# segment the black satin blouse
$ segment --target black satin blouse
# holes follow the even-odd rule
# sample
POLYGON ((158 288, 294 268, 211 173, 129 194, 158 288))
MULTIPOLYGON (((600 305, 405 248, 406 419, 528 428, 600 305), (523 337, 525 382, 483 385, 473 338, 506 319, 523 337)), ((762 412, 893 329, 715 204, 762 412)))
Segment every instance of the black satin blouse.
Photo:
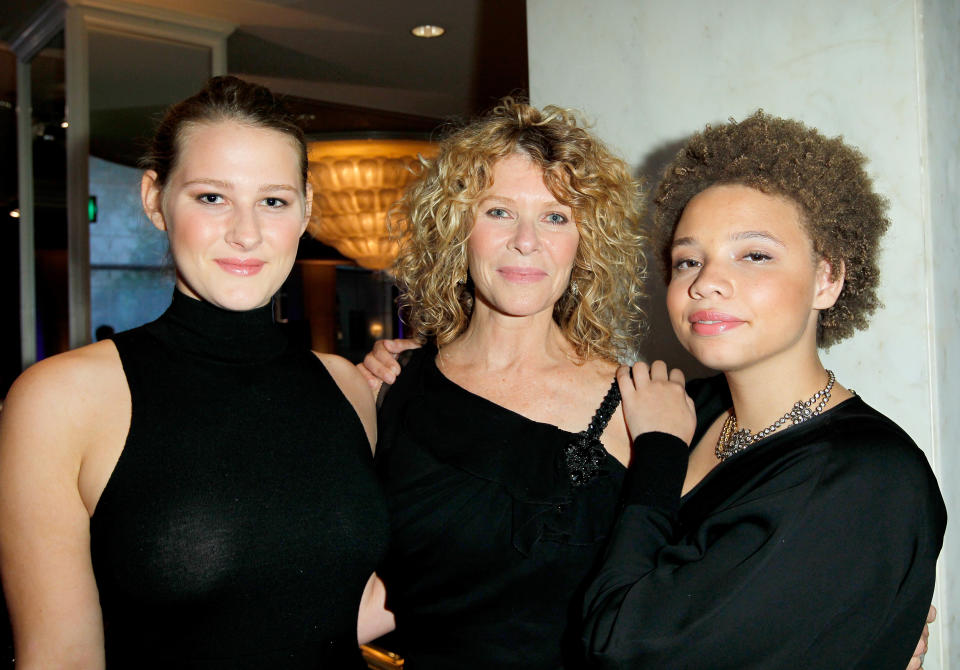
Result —
POLYGON ((599 475, 584 487, 573 487, 564 460, 564 450, 575 435, 548 424, 535 422, 471 393, 444 377, 435 364, 436 348, 430 347, 417 351, 387 395, 380 413, 377 464, 391 513, 391 544, 380 572, 387 586, 388 605, 396 615, 397 631, 380 643, 404 656, 410 669, 485 668, 536 670, 578 666, 577 624, 582 586, 613 524, 625 468, 605 451, 599 475))
MULTIPOLYGON (((897 425, 855 397, 802 424, 780 431, 720 464, 681 500, 688 450, 681 440, 658 432, 638 436, 625 489, 626 504, 601 570, 588 589, 584 638, 595 667, 626 669, 827 669, 903 670, 918 641, 933 592, 936 562, 945 528, 946 512, 935 479, 922 452, 897 425)), ((697 406, 698 428, 694 444, 731 401, 723 376, 687 387, 697 406)))

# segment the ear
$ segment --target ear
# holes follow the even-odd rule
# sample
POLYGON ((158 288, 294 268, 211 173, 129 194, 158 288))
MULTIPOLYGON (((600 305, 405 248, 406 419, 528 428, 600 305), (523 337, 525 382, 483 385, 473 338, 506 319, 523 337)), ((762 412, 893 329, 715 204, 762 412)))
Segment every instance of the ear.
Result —
POLYGON ((833 306, 838 298, 844 286, 845 268, 841 260, 839 268, 835 270, 832 264, 827 259, 822 259, 817 263, 816 280, 816 291, 813 305, 815 309, 825 310, 833 306))
POLYGON ((313 202, 313 187, 308 177, 305 190, 304 216, 302 221, 300 234, 302 235, 306 229, 311 217, 313 202))
POLYGON ((148 170, 144 172, 141 181, 141 200, 144 211, 147 216, 156 228, 162 231, 167 231, 167 225, 162 210, 162 189, 157 180, 158 174, 152 170, 148 170))

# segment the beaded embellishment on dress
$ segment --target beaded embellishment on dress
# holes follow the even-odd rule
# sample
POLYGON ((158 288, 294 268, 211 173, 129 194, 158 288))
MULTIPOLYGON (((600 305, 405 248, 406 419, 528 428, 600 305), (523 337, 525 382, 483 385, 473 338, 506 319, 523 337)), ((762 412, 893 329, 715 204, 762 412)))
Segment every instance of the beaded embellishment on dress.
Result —
POLYGON ((599 475, 606 452, 599 438, 621 401, 621 397, 618 385, 615 379, 586 429, 578 433, 567 445, 564 452, 566 468, 571 484, 576 487, 585 486, 599 475))

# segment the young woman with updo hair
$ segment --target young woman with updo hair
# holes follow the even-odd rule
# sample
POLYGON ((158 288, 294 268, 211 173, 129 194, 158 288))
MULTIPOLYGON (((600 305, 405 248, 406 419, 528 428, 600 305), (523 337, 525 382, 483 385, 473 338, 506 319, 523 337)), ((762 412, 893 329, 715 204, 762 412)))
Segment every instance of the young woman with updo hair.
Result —
POLYGON ((268 89, 231 77, 216 77, 199 93, 167 110, 144 162, 141 197, 148 220, 167 235, 177 279, 172 305, 157 321, 37 363, 18 379, 8 395, 0 424, 0 567, 13 628, 18 668, 363 668, 356 641, 360 599, 387 542, 387 511, 373 471, 371 450, 376 436, 374 406, 364 379, 346 360, 297 348, 274 321, 271 301, 290 271, 312 206, 303 135, 268 89))

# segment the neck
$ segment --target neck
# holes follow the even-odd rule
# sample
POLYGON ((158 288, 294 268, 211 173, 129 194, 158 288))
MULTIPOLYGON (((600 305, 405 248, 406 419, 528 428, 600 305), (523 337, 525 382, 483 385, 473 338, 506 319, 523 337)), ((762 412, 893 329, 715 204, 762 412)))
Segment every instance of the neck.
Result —
POLYGON ((489 370, 501 370, 522 367, 548 367, 561 362, 565 363, 575 359, 574 351, 549 312, 523 317, 512 317, 497 312, 478 302, 467 328, 454 342, 444 348, 442 356, 459 364, 467 364, 489 370))
POLYGON ((252 362, 269 359, 283 352, 288 345, 285 333, 273 321, 272 311, 269 305, 247 311, 229 311, 192 297, 175 289, 172 304, 160 318, 147 326, 159 337, 169 345, 177 349, 222 362, 252 362))
POLYGON ((724 373, 730 390, 738 425, 755 433, 765 428, 789 411, 797 400, 805 401, 826 386, 828 375, 814 347, 812 350, 790 361, 772 360, 761 362, 746 368, 724 373))

